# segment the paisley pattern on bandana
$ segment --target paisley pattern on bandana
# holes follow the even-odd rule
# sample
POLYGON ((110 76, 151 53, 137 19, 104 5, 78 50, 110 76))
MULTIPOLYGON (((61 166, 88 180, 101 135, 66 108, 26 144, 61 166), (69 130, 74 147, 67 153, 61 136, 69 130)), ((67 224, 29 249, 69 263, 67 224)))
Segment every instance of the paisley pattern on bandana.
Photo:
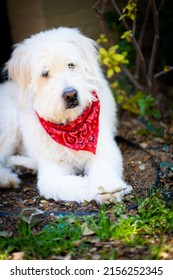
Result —
POLYGON ((62 145, 69 148, 77 151, 82 150, 91 152, 95 154, 96 152, 98 138, 99 130, 99 122, 100 106, 100 102, 95 92, 93 92, 95 99, 90 106, 88 106, 82 114, 78 118, 73 121, 68 123, 65 125, 58 125, 45 120, 36 113, 38 117, 41 124, 47 133, 51 136, 53 140, 62 145))

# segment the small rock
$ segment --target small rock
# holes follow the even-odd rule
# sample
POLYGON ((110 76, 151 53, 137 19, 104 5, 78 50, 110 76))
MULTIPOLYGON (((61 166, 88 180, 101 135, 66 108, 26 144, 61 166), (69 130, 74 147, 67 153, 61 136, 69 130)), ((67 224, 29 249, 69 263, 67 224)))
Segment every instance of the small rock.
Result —
POLYGON ((141 147, 145 149, 148 148, 148 143, 143 142, 143 143, 140 144, 141 147))
POLYGON ((146 169, 146 165, 144 164, 140 164, 139 167, 140 170, 142 171, 146 169))

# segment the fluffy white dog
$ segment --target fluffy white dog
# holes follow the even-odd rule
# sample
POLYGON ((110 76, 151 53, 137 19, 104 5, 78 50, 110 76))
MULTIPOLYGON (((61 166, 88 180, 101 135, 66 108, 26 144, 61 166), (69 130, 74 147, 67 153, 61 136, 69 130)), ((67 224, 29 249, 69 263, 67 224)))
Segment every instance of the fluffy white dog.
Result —
POLYGON ((77 201, 81 202, 85 200, 89 201, 94 199, 100 203, 104 201, 121 201, 124 194, 128 194, 131 190, 131 186, 127 185, 123 179, 123 166, 121 153, 114 140, 116 129, 116 106, 108 85, 102 73, 97 60, 97 46, 94 41, 84 36, 76 29, 61 27, 36 34, 16 45, 11 57, 5 66, 10 80, 0 86, 0 186, 4 188, 16 187, 20 184, 20 180, 14 170, 22 166, 33 170, 38 173, 37 187, 41 195, 48 199, 77 201))

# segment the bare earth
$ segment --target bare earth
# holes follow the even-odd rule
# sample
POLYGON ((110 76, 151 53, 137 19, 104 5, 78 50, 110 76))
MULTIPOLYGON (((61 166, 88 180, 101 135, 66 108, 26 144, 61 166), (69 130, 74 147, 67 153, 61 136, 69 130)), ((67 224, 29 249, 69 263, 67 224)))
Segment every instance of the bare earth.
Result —
MULTIPOLYGON (((165 131, 163 138, 153 137, 152 135, 142 136, 138 136, 136 132, 142 127, 137 120, 133 118, 126 120, 121 120, 119 128, 119 134, 125 138, 141 145, 150 155, 138 148, 123 143, 119 143, 124 159, 124 170, 125 168, 124 176, 127 182, 133 186, 133 191, 129 196, 124 198, 124 202, 127 208, 135 206, 136 200, 136 196, 139 198, 145 198, 148 194, 150 189, 156 178, 156 170, 152 163, 151 155, 153 156, 158 164, 161 162, 173 162, 173 132, 171 126, 163 124, 165 131)), ((15 231, 16 221, 16 216, 20 213, 22 209, 33 207, 54 214, 65 213, 89 214, 100 209, 100 205, 97 205, 95 201, 82 203, 81 204, 74 202, 65 202, 61 201, 47 200, 43 197, 40 197, 35 185, 36 185, 36 176, 27 173, 22 175, 22 184, 19 190, 0 190, 0 223, 1 231, 15 231), (3 216, 4 211, 7 216, 3 216)), ((165 178, 164 169, 160 171, 160 181, 165 187, 169 187, 173 185, 168 185, 165 178)), ((44 224, 49 222, 50 217, 48 214, 45 218, 44 224)), ((108 248, 112 244, 107 244, 108 248)), ((136 251, 135 257, 139 253, 136 251)))

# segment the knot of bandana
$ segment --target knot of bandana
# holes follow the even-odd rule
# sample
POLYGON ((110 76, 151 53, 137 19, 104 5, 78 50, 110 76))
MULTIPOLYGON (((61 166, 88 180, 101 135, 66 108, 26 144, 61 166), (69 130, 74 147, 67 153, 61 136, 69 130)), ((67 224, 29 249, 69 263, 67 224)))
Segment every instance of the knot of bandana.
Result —
POLYGON ((58 125, 54 123, 48 121, 44 119, 37 114, 39 120, 41 124, 47 133, 51 136, 53 140, 62 145, 69 148, 77 151, 82 150, 91 152, 95 154, 96 152, 98 138, 99 128, 100 102, 95 91, 93 94, 95 98, 92 102, 78 118, 73 121, 68 123, 65 125, 58 125))

